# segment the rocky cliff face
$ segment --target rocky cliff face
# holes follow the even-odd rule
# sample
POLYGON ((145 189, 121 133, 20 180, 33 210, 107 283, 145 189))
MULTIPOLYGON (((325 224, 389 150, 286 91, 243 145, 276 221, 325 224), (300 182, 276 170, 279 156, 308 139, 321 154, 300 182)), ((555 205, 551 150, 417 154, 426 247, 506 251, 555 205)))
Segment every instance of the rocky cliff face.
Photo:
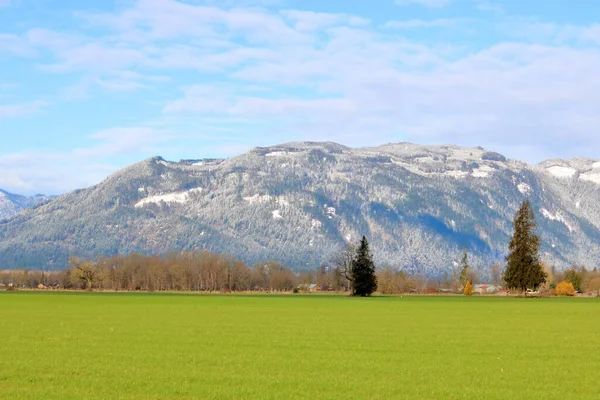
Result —
POLYGON ((462 148, 454 146, 423 146, 406 143, 391 144, 373 148, 352 149, 333 143, 292 143, 268 148, 258 148, 240 156, 224 160, 198 160, 175 163, 153 158, 123 169, 96 186, 64 195, 48 203, 26 211, 0 224, 0 262, 7 267, 64 266, 69 255, 88 257, 135 252, 162 254, 171 251, 202 249, 231 254, 250 263, 275 259, 297 268, 311 268, 330 261, 333 255, 347 243, 357 241, 363 233, 371 240, 377 264, 437 275, 453 268, 463 248, 468 248, 475 267, 483 269, 504 258, 511 232, 514 213, 523 200, 530 199, 536 212, 544 259, 561 266, 576 262, 595 267, 600 262, 600 163, 596 160, 549 160, 535 167, 480 148, 462 148))

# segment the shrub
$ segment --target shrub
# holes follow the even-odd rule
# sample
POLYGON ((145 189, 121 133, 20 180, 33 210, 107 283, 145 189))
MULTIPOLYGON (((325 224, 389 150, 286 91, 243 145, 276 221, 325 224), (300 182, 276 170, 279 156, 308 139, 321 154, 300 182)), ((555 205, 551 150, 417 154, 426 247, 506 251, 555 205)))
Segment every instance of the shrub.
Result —
POLYGON ((587 289, 587 291, 592 293, 599 294, 600 294, 600 277, 596 277, 598 278, 594 278, 588 282, 587 289))
POLYGON ((293 289, 293 293, 295 294, 299 293, 299 289, 298 287, 294 287, 293 289))
POLYGON ((557 295, 562 296, 574 296, 575 294, 575 290, 573 285, 571 282, 563 281, 557 285, 556 292, 557 295))
POLYGON ((470 282, 471 281, 467 281, 467 282, 464 289, 464 295, 469 296, 471 296, 473 294, 472 290, 472 286, 470 282))
POLYGON ((434 294, 438 294, 439 292, 438 288, 432 287, 428 287, 423 290, 423 294, 427 294, 429 295, 434 294))

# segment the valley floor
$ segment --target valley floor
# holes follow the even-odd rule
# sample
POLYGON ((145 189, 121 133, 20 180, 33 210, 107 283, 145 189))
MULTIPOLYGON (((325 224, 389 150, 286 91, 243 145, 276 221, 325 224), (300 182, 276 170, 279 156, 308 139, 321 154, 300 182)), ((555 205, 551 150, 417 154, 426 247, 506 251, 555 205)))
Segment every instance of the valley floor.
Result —
POLYGON ((600 299, 569 298, 527 299, 489 297, 381 296, 366 299, 337 296, 244 295, 198 296, 173 294, 0 292, 0 336, 2 340, 0 359, 0 397, 14 399, 430 399, 599 399, 597 380, 600 363, 598 352, 600 324, 600 299))

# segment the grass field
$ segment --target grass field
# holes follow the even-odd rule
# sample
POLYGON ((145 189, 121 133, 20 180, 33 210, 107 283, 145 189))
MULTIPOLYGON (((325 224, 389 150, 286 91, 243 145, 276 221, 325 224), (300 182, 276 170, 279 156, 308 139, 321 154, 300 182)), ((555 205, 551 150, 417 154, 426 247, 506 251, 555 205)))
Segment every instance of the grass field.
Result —
POLYGON ((600 399, 600 301, 593 299, 535 299, 436 297, 378 297, 363 299, 321 295, 299 296, 248 295, 212 296, 155 294, 89 294, 0 292, 0 398, 11 399, 578 399, 600 399))

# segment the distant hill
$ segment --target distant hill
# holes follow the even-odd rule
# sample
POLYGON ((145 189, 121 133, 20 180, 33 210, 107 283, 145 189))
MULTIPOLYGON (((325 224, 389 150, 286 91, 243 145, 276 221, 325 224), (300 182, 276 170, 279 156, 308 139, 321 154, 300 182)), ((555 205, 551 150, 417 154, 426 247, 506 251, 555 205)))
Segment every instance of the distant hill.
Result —
POLYGON ((12 217, 22 210, 39 204, 52 198, 51 197, 43 195, 28 196, 16 195, 0 189, 0 220, 12 217))
POLYGON ((506 252, 515 211, 523 200, 530 199, 536 212, 544 259, 561 267, 576 262, 595 267, 600 263, 600 161, 586 159, 550 160, 534 166, 479 148, 463 148, 455 146, 426 146, 404 143, 368 148, 353 149, 332 143, 291 143, 267 148, 257 148, 231 159, 169 162, 157 157, 130 166, 112 175, 99 185, 67 194, 35 208, 26 210, 0 225, 0 263, 5 267, 64 267, 70 254, 86 257, 135 252, 163 254, 169 251, 204 249, 230 254, 252 263, 274 259, 296 268, 314 267, 329 262, 335 253, 364 234, 370 239, 378 264, 431 274, 440 274, 453 268, 463 248, 469 249, 473 266, 484 269, 503 258, 506 252))

